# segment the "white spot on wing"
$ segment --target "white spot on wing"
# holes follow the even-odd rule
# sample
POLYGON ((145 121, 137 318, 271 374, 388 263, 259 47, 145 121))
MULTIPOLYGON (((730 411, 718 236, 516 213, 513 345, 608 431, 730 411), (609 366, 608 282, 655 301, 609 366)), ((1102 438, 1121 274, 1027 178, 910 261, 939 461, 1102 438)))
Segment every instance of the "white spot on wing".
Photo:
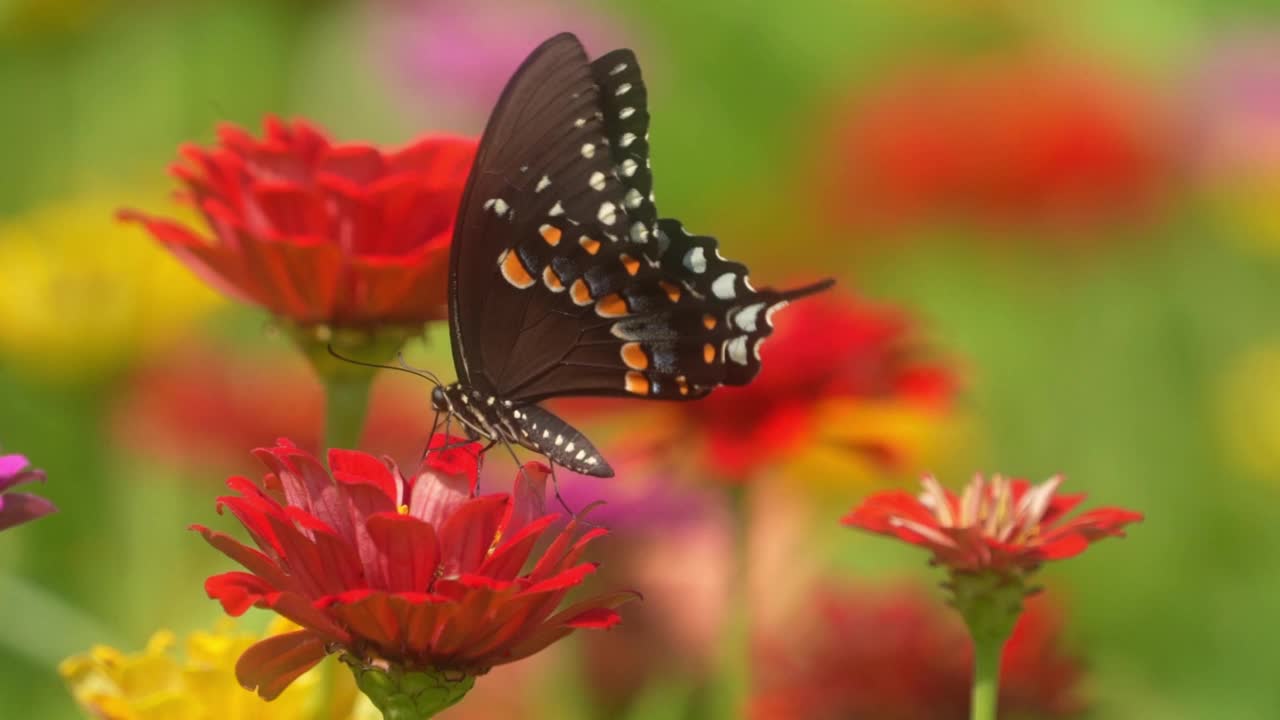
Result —
POLYGON ((610 75, 617 75, 626 70, 628 66, 626 63, 619 63, 610 70, 610 75))
POLYGON ((548 215, 551 216, 558 216, 564 214, 564 210, 562 205, 559 201, 549 210, 548 215))
POLYGON ((649 232, 642 222, 637 221, 631 225, 629 234, 631 241, 637 243, 644 243, 648 241, 649 237, 649 232))
POLYGON ((747 336, 738 336, 729 341, 726 346, 726 351, 730 360, 739 365, 745 365, 748 363, 747 352, 747 336))
POLYGON ((580 128, 584 127, 586 123, 586 118, 578 118, 574 123, 574 127, 580 128))
POLYGON ((638 164, 633 158, 627 158, 620 164, 620 169, 623 175, 627 177, 632 177, 638 168, 638 164))
POLYGON ((574 451, 575 445, 572 441, 564 447, 564 452, 568 453, 572 453, 574 451))
POLYGON ((593 157, 595 153, 595 145, 591 143, 585 143, 581 149, 581 153, 583 157, 589 159, 593 157))
POLYGON ((493 209, 496 215, 501 216, 505 215, 510 208, 510 207, 505 201, 499 198, 494 201, 493 209))
POLYGON ((637 190, 634 188, 630 188, 626 194, 624 200, 627 207, 633 209, 638 208, 643 202, 643 195, 637 190))
POLYGON ((740 329, 749 333, 754 333, 757 329, 757 322, 760 311, 764 309, 766 303, 756 303, 747 306, 734 314, 733 319, 734 324, 740 329))
POLYGON ((722 274, 713 281, 712 286, 712 292, 718 298, 724 300, 731 300, 736 296, 735 276, 732 272, 722 274))
POLYGON ((597 214, 598 220, 606 225, 611 225, 615 223, 616 219, 616 208, 612 202, 605 201, 600 207, 597 214))
POLYGON ((589 184, 591 188, 597 191, 603 191, 605 188, 605 177, 603 173, 599 171, 595 171, 589 178, 589 184))
POLYGON ((622 108, 619 112, 619 118, 624 120, 632 116, 635 112, 635 108, 630 106, 622 108))
POLYGON ((632 89, 632 85, 629 83, 623 83, 619 85, 615 92, 615 96, 621 96, 626 94, 632 89))
POLYGON ((579 461, 584 460, 586 454, 586 450, 579 450, 574 458, 579 461))
POLYGON ((535 192, 540 192, 550 185, 551 183, 549 176, 544 175, 538 183, 535 188, 535 192))
POLYGON ((626 132, 621 136, 619 144, 623 149, 628 147, 638 138, 635 134, 630 132, 626 132))
POLYGON ((683 259, 684 266, 693 273, 700 274, 706 271, 706 260, 703 248, 699 246, 691 249, 686 253, 683 259))

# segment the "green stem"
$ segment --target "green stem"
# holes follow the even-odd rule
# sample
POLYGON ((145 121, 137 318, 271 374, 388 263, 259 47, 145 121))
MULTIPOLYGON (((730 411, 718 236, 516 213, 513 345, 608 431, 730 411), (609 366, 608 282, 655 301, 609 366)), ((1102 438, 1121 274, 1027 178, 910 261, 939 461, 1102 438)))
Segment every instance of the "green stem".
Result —
POLYGON ((1003 646, 1003 641, 979 640, 975 638, 974 649, 974 670, 971 705, 971 720, 995 720, 997 716, 997 708, 1000 664, 1003 646))
POLYGON ((418 334, 422 328, 388 326, 365 329, 335 329, 325 325, 297 325, 281 320, 282 325, 310 362, 324 386, 326 395, 325 443, 328 448, 357 449, 367 413, 371 386, 377 369, 372 366, 391 362, 408 339, 418 334))
POLYGON ((749 537, 750 517, 748 484, 730 488, 730 499, 733 563, 729 585, 729 610, 725 625, 719 676, 713 694, 714 718, 741 718, 745 712, 745 699, 751 680, 751 622, 749 557, 749 537))
POLYGON ((327 448, 340 448, 351 449, 358 448, 368 408, 370 392, 372 386, 373 372, 367 373, 349 373, 336 377, 323 378, 326 396, 325 443, 327 448))
POLYGON ((1022 575, 995 572, 965 573, 953 571, 948 586, 952 593, 952 603, 965 620, 974 647, 974 670, 971 703, 971 720, 995 720, 997 716, 1000 665, 1003 648, 1021 614, 1026 590, 1022 575))

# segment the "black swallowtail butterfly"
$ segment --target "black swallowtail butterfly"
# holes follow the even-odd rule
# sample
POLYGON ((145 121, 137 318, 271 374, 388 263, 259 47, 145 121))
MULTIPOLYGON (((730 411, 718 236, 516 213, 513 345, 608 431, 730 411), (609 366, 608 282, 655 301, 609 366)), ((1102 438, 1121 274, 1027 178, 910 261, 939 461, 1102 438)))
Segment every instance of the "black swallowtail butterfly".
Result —
POLYGON ((573 471, 607 478, 614 472, 584 435, 536 403, 552 397, 593 395, 689 400, 705 396, 720 384, 746 385, 760 370, 760 345, 771 331, 772 314, 790 300, 830 287, 830 280, 785 292, 751 287, 745 266, 721 258, 714 238, 690 234, 677 220, 657 218, 650 173, 646 92, 634 54, 622 48, 590 61, 576 37, 565 32, 543 43, 523 63, 506 86, 486 126, 457 217, 450 260, 449 319, 457 383, 436 388, 431 397, 435 409, 461 421, 470 437, 526 447, 573 471))

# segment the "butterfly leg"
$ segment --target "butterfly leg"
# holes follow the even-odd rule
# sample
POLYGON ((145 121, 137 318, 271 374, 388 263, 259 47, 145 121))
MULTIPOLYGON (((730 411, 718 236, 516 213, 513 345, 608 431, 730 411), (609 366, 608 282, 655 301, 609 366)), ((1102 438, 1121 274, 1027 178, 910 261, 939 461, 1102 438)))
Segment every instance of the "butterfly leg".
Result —
POLYGON ((570 517, 574 517, 575 513, 572 509, 568 507, 567 503, 560 493, 558 485, 558 480, 556 474, 556 464, 548 459, 553 487, 554 496, 561 506, 570 517))
POLYGON ((431 440, 433 439, 440 424, 440 411, 436 411, 434 414, 432 427, 428 435, 428 439, 420 457, 419 465, 424 462, 431 449, 431 440))
MULTIPOLYGON (((525 481, 528 482, 529 478, 525 470, 524 466, 520 461, 517 454, 510 442, 506 441, 505 439, 501 439, 501 443, 506 449, 512 458, 519 472, 525 481)), ((491 445, 499 441, 496 439, 491 442, 491 445)))

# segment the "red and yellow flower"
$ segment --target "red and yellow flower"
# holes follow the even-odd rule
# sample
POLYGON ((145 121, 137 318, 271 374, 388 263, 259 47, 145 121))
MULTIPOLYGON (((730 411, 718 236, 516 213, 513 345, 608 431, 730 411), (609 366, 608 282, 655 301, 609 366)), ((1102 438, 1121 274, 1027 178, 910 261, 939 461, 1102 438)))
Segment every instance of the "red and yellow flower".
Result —
POLYGON ((557 611, 566 595, 596 569, 581 559, 587 545, 606 532, 597 528, 581 533, 577 518, 556 530, 558 514, 545 512, 546 467, 532 462, 519 470, 512 493, 477 494, 479 446, 436 435, 433 448, 415 472, 406 477, 395 465, 356 451, 329 450, 329 471, 313 456, 286 442, 254 452, 271 472, 261 486, 239 477, 227 481, 236 494, 218 499, 249 531, 256 549, 205 527, 195 527, 213 545, 247 569, 209 577, 205 590, 235 617, 253 606, 271 609, 301 626, 299 631, 269 638, 246 650, 236 666, 240 683, 272 699, 335 648, 355 669, 358 682, 376 704, 394 703, 427 685, 435 695, 423 701, 438 709, 459 700, 477 677, 495 666, 530 656, 578 628, 607 628, 620 621, 615 607, 635 597, 630 591, 590 597, 557 611))
POLYGON ((618 450, 643 459, 679 439, 680 461, 689 463, 688 475, 742 482, 766 470, 791 469, 796 477, 853 477, 862 481, 917 472, 926 459, 936 456, 944 445, 952 401, 959 383, 954 371, 922 351, 917 326, 903 311, 835 295, 807 299, 804 309, 785 316, 762 349, 762 371, 748 386, 722 387, 699 401, 654 407, 653 416, 635 423, 629 414, 627 435, 618 450))

